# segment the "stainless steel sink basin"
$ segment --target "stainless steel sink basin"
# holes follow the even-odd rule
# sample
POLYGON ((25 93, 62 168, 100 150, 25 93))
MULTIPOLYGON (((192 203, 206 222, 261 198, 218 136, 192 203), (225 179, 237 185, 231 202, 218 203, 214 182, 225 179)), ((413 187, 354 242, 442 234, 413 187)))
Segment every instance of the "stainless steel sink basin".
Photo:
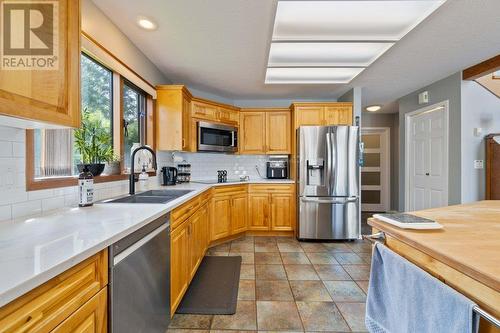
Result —
POLYGON ((192 191, 190 190, 152 190, 144 192, 115 199, 106 201, 103 203, 139 203, 162 204, 167 203, 180 197, 192 191))

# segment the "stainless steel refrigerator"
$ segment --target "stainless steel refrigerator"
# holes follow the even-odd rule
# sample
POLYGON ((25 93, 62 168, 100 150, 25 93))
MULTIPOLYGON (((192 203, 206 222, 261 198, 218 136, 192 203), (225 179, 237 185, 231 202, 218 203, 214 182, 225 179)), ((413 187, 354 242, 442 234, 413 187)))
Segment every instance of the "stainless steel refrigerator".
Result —
POLYGON ((359 180, 360 176, 359 167, 359 126, 301 126, 297 131, 297 175, 298 189, 297 193, 298 221, 298 239, 321 239, 325 240, 348 239, 356 239, 360 237, 360 191, 359 180))

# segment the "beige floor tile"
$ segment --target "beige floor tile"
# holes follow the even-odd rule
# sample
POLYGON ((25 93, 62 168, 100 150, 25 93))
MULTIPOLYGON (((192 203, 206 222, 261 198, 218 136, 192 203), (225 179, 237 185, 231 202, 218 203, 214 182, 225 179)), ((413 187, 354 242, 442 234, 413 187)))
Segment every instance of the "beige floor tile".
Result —
POLYGON ((332 300, 327 290, 321 281, 290 281, 290 286, 292 290, 294 297, 295 301, 332 301, 332 300))
POLYGON ((366 294, 368 294, 368 289, 369 281, 367 280, 361 281, 357 280, 359 281, 355 281, 358 285, 365 293, 366 294))
POLYGON ((251 301, 238 301, 236 313, 233 315, 215 315, 213 318, 211 328, 214 329, 245 330, 257 330, 256 321, 256 311, 255 302, 251 301))
POLYGON ((355 252, 362 253, 364 252, 371 253, 372 249, 372 245, 371 242, 363 240, 358 240, 360 241, 356 241, 347 243, 347 247, 348 246, 355 252))
MULTIPOLYGON (((258 331, 250 330, 210 330, 210 333, 255 333, 258 331)), ((178 332, 181 333, 183 332, 178 332)))
POLYGON ((317 264, 313 265, 317 273, 323 281, 324 280, 352 280, 349 274, 343 269, 341 265, 330 265, 317 264))
POLYGON ((333 242, 331 243, 321 243, 329 250, 327 251, 335 253, 338 252, 352 252, 351 248, 348 247, 345 243, 333 242))
POLYGON ((279 243, 284 243, 295 244, 299 244, 299 242, 296 238, 292 237, 275 237, 278 244, 279 243))
POLYGON ((343 267, 351 277, 354 280, 369 280, 370 274, 370 266, 368 265, 342 265, 343 267))
POLYGON ((367 331, 364 321, 365 315, 365 303, 338 303, 337 305, 342 315, 345 319, 350 327, 352 331, 359 332, 363 331, 367 331))
POLYGON ((253 264, 242 264, 241 266, 240 275, 240 279, 245 279, 254 280, 255 278, 255 269, 253 264))
POLYGON ((334 253, 334 258, 341 264, 365 264, 365 261, 355 253, 334 253))
POLYGON ((270 243, 256 243, 255 246, 255 252, 273 252, 278 253, 279 251, 277 246, 276 243, 272 242, 270 243))
POLYGON ((346 322, 333 302, 297 302, 297 306, 305 329, 307 331, 349 331, 349 328, 346 322))
POLYGON ((226 243, 224 243, 211 247, 208 249, 209 251, 212 250, 218 252, 228 252, 230 249, 230 242, 226 243))
POLYGON ((257 301, 257 314, 258 330, 297 330, 302 331, 303 329, 302 325, 295 302, 262 301, 257 301))
POLYGON ((254 264, 254 253, 252 252, 241 252, 233 251, 231 250, 228 255, 231 256, 241 256, 242 258, 242 264, 254 264))
POLYGON ((276 265, 278 264, 270 265, 264 265, 256 264, 255 267, 255 276, 257 280, 286 280, 287 278, 283 265, 276 265))
POLYGON ((300 244, 304 251, 308 253, 321 252, 327 252, 328 250, 323 244, 319 243, 315 243, 301 242, 300 244))
POLYGON ((255 281, 253 280, 241 280, 239 281, 238 300, 255 300, 255 281))
POLYGON ((363 302, 366 300, 366 296, 362 289, 353 281, 323 281, 326 288, 330 294, 334 302, 363 302))
POLYGON ((288 281, 280 281, 260 280, 256 280, 256 301, 293 301, 294 299, 288 281))
POLYGON ((277 244, 280 252, 304 252, 304 251, 300 245, 299 244, 299 243, 279 243, 277 244))
POLYGON ((282 252, 281 255, 282 260, 284 264, 310 264, 310 262, 305 253, 297 252, 282 252))
POLYGON ((171 328, 167 329, 166 333, 209 333, 210 331, 211 330, 195 329, 180 329, 171 328))
POLYGON ((364 252, 362 253, 357 253, 363 260, 366 264, 371 264, 372 254, 371 252, 364 252))
POLYGON ((224 252, 212 251, 208 251, 206 255, 209 256, 228 256, 229 254, 229 252, 224 252))
POLYGON ((309 259, 312 264, 338 264, 338 263, 334 257, 333 254, 327 252, 325 253, 307 253, 307 255, 309 259))
POLYGON ((287 274, 288 280, 319 280, 319 278, 314 269, 312 265, 285 265, 285 269, 287 274))
POLYGON ((260 243, 262 244, 263 243, 265 244, 276 243, 276 238, 271 236, 254 236, 254 240, 255 244, 260 243))
POLYGON ((255 263, 258 264, 282 264, 282 262, 280 254, 278 253, 265 252, 259 253, 255 252, 255 263))
POLYGON ((252 242, 234 242, 234 240, 231 244, 230 251, 233 252, 254 252, 254 243, 252 242))
POLYGON ((173 328, 196 329, 210 329, 212 319, 213 315, 205 315, 183 314, 175 314, 170 323, 169 328, 173 328))

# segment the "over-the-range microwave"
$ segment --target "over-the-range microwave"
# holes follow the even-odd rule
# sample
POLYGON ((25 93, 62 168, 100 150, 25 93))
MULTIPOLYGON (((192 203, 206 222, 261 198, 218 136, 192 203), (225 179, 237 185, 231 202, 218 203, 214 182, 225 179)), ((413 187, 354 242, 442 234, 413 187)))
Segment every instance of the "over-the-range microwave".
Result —
POLYGON ((225 152, 233 152, 237 151, 238 128, 232 126, 202 121, 197 122, 198 134, 198 151, 225 152))

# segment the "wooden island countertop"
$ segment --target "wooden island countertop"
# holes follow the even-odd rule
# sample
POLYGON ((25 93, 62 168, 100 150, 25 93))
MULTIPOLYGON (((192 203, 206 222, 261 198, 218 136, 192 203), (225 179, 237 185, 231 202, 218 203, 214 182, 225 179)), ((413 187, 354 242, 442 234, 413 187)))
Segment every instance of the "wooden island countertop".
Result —
POLYGON ((491 200, 412 212, 411 214, 435 220, 443 225, 443 229, 435 230, 416 230, 402 229, 374 218, 369 218, 368 223, 376 230, 383 231, 386 236, 386 245, 391 249, 475 301, 479 305, 499 317, 500 313, 500 200, 491 200))

